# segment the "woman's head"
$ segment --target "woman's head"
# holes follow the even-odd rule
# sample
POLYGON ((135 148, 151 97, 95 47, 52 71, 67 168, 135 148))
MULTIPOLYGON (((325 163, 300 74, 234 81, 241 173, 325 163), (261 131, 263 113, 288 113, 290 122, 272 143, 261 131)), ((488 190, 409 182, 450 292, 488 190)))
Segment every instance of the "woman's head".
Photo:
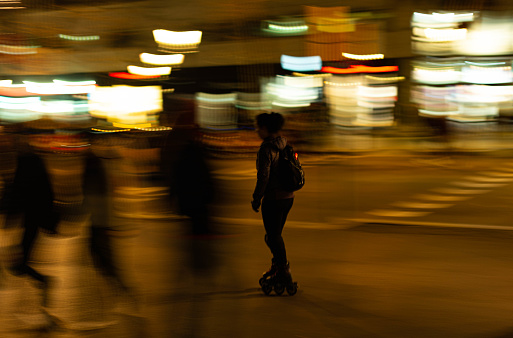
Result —
POLYGON ((264 113, 257 115, 256 120, 257 125, 259 130, 260 135, 260 130, 264 130, 269 135, 273 134, 277 134, 283 127, 284 123, 284 119, 282 115, 278 113, 264 113))

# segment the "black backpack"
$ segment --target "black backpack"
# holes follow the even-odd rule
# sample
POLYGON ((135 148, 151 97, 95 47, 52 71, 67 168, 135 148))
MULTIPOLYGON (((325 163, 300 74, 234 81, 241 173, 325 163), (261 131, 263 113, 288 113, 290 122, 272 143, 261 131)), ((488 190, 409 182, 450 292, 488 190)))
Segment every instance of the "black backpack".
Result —
POLYGON ((301 164, 298 158, 298 154, 294 151, 293 147, 287 144, 284 149, 279 152, 278 169, 278 176, 280 183, 281 187, 286 191, 292 192, 301 189, 304 185, 305 181, 304 172, 302 168, 301 164))

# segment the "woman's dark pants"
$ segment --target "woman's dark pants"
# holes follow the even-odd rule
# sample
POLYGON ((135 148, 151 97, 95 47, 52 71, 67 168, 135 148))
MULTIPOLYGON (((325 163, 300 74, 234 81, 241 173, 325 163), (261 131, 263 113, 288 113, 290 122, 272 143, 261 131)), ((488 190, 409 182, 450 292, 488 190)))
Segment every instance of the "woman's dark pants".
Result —
POLYGON ((280 265, 285 265, 287 261, 285 245, 282 236, 282 231, 286 221, 289 212, 293 204, 294 198, 277 200, 267 199, 264 198, 261 206, 263 222, 266 232, 265 240, 273 255, 273 263, 280 265))

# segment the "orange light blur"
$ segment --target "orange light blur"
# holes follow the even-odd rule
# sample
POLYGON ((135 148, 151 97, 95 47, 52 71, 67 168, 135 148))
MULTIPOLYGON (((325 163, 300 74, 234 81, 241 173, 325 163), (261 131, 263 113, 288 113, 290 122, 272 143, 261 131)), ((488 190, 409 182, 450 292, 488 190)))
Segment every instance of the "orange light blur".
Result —
POLYGON ((366 73, 376 73, 395 72, 399 70, 397 66, 386 66, 374 67, 362 65, 351 65, 350 68, 340 68, 332 67, 328 66, 322 67, 321 72, 337 74, 345 74, 366 73))

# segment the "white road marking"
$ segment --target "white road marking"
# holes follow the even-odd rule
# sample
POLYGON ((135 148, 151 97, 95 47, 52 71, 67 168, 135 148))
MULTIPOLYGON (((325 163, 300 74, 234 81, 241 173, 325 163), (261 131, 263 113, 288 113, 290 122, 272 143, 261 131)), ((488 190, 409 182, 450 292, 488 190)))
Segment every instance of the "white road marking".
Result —
POLYGON ((513 231, 513 226, 486 225, 478 224, 470 224, 448 223, 429 222, 413 221, 405 221, 395 220, 391 221, 386 219, 382 220, 370 219, 346 219, 346 221, 358 223, 389 224, 415 226, 439 227, 454 228, 482 229, 496 230, 500 230, 513 231))
MULTIPOLYGON (((507 185, 507 183, 499 183, 513 181, 513 167, 510 173, 497 174, 494 172, 490 172, 496 177, 488 177, 483 175, 477 176, 466 176, 463 181, 452 182, 449 184, 466 188, 494 188, 507 185)), ((444 202, 455 201, 461 201, 472 197, 468 195, 484 194, 491 190, 475 189, 441 188, 435 188, 430 190, 438 194, 425 194, 417 195, 417 198, 423 200, 444 202)), ((376 209, 365 213, 376 216, 399 218, 418 217, 422 217, 434 212, 432 211, 412 211, 402 210, 376 209)), ((413 209, 434 209, 447 208, 455 205, 448 203, 430 203, 414 201, 399 201, 391 204, 395 207, 413 209)))
POLYGON ((490 191, 491 190, 481 190, 473 189, 475 190, 468 189, 448 188, 435 188, 430 190, 437 193, 447 194, 449 195, 453 194, 460 195, 468 195, 486 193, 490 191))
POLYGON ((425 216, 432 213, 433 212, 423 212, 413 211, 393 210, 381 209, 377 209, 375 210, 367 211, 366 213, 377 216, 388 217, 401 217, 399 218, 408 217, 420 217, 425 216))
POLYGON ((508 182, 513 180, 513 176, 509 177, 495 177, 477 176, 469 176, 462 179, 466 180, 487 183, 491 183, 508 182))
POLYGON ((457 181, 450 184, 463 187, 474 188, 493 188, 500 187, 505 185, 507 184, 501 183, 485 183, 475 182, 461 181, 457 181))
POLYGON ((452 201, 461 201, 472 198, 470 197, 472 196, 454 196, 448 195, 428 194, 421 194, 414 196, 414 198, 432 201, 443 201, 447 202, 452 201))
POLYGON ((479 175, 495 177, 512 177, 513 179, 513 172, 507 172, 493 171, 489 171, 487 172, 483 172, 479 173, 479 175))
POLYGON ((399 202, 393 203, 393 205, 402 208, 423 209, 432 209, 443 208, 447 208, 453 205, 454 204, 440 203, 432 203, 412 202, 410 201, 406 202, 402 201, 404 202, 399 202))

